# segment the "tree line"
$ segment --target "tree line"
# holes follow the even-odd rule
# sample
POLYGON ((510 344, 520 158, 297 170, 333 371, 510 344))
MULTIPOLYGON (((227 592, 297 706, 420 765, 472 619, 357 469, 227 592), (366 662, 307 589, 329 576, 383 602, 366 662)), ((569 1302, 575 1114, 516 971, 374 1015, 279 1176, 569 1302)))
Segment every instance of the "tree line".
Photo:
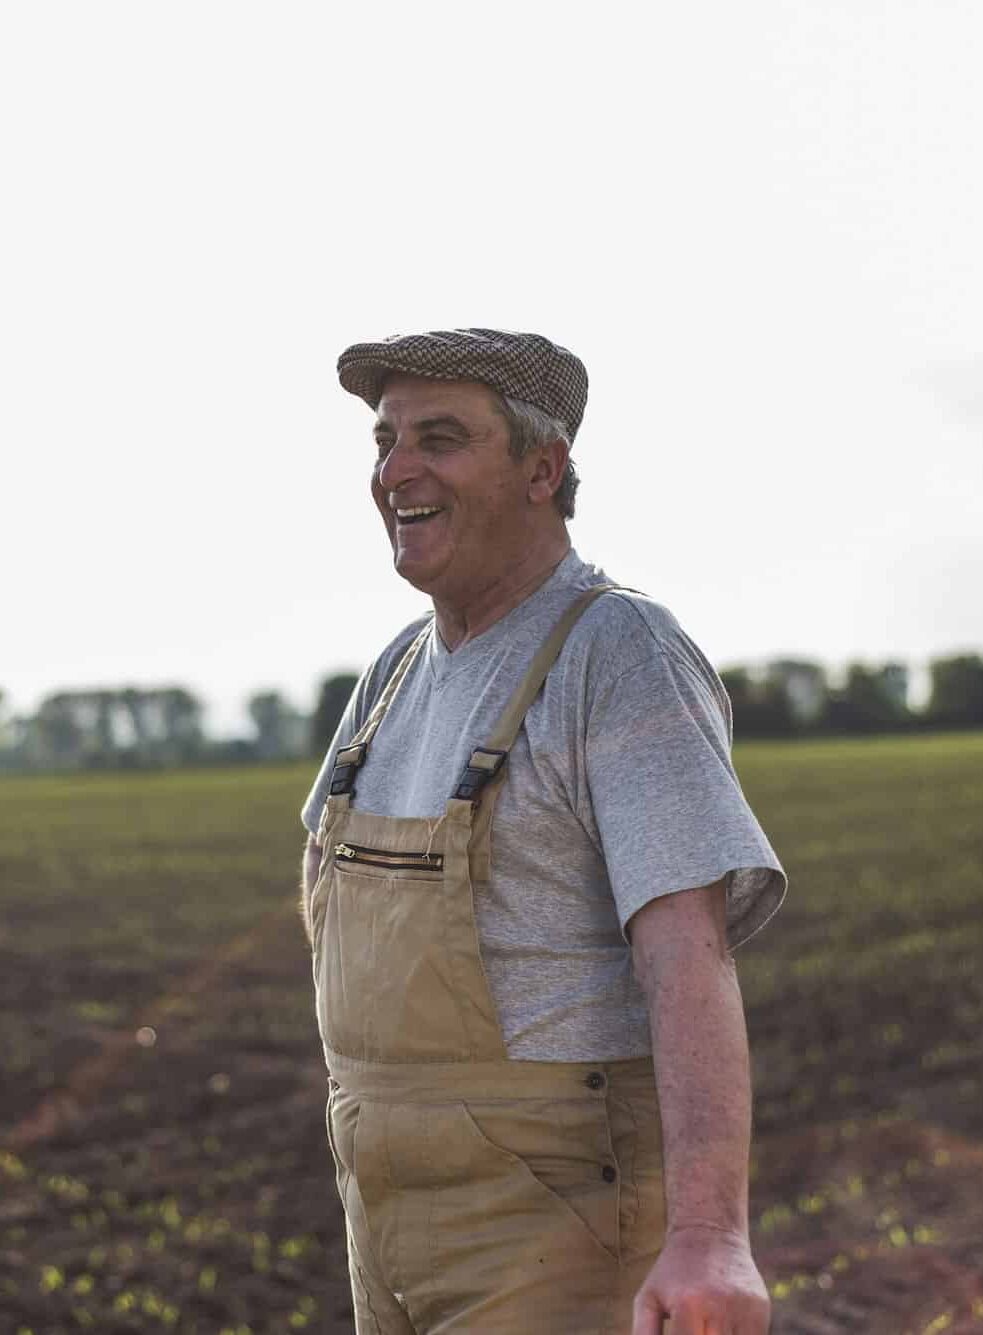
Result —
POLYGON ((330 741, 357 679, 353 673, 340 673, 323 680, 313 714, 308 715, 296 710, 279 690, 255 692, 247 702, 251 728, 246 736, 217 739, 209 736, 204 724, 205 704, 195 693, 179 685, 150 688, 131 687, 57 691, 45 697, 34 715, 11 717, 4 710, 0 690, 0 770, 16 771, 139 768, 159 768, 185 765, 280 761, 322 755, 330 741))
POLYGON ((983 657, 971 652, 930 661, 930 693, 924 708, 913 709, 909 702, 909 675, 906 665, 894 661, 874 666, 857 662, 850 664, 841 683, 833 687, 822 664, 798 660, 776 660, 757 673, 740 666, 722 670, 720 674, 732 702, 735 739, 801 736, 889 733, 921 729, 970 729, 983 727, 983 657))
MULTIPOLYGON (((70 770, 96 768, 151 768, 199 764, 320 758, 330 742, 357 679, 355 673, 342 672, 323 679, 312 714, 301 713, 277 690, 256 691, 247 702, 252 731, 244 737, 217 739, 206 735, 204 701, 182 686, 57 691, 44 698, 33 716, 9 717, 0 690, 0 770, 70 770)), ((774 660, 760 670, 737 665, 720 671, 732 703, 735 739, 899 732, 923 728, 954 729, 983 728, 983 656, 969 653, 933 660, 929 665, 931 688, 927 704, 917 711, 909 705, 909 675, 904 663, 850 664, 841 683, 833 686, 822 664, 806 660, 774 660)))

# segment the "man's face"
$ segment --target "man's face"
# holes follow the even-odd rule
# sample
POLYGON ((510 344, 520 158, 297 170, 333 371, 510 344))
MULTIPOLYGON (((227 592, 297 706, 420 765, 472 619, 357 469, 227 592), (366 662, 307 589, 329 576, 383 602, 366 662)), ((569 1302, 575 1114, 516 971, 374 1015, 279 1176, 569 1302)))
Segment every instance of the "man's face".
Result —
POLYGON ((374 430, 378 454, 372 477, 372 494, 389 532, 397 572, 419 589, 439 599, 463 604, 492 587, 523 552, 529 519, 528 491, 529 458, 519 461, 510 455, 508 428, 488 388, 478 382, 433 380, 395 374, 386 381, 374 430))

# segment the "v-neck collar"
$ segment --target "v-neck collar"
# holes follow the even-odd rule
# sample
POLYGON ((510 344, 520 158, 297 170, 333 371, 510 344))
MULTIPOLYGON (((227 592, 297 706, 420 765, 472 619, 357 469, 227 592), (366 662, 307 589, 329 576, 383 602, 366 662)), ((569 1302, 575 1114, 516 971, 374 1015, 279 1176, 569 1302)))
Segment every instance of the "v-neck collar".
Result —
POLYGON ((575 585, 578 577, 588 568, 572 547, 545 582, 524 600, 478 635, 451 653, 443 642, 433 619, 426 648, 427 666, 438 689, 463 672, 473 669, 474 665, 497 651, 507 642, 510 647, 521 641, 523 628, 535 618, 540 604, 565 587, 575 585))

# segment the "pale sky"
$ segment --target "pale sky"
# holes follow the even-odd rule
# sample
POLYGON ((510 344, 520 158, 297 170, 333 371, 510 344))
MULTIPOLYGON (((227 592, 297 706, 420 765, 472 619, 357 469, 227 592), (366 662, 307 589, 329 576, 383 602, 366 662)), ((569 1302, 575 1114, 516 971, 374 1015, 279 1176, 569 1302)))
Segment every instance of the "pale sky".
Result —
POLYGON ((0 8, 0 553, 4 582, 0 686, 20 711, 58 687, 183 682, 207 698, 213 730, 233 727, 251 690, 276 686, 307 709, 324 674, 366 663, 427 601, 393 574, 385 534, 368 496, 371 412, 337 386, 333 363, 348 342, 414 330, 474 324, 537 330, 574 349, 588 365, 592 393, 574 454, 583 480, 570 536, 581 555, 669 606, 717 666, 796 654, 838 665, 853 657, 923 664, 930 655, 983 646, 983 8, 973 0, 756 0, 677 4, 281 4, 218 0, 70 4, 12 0, 0 8))

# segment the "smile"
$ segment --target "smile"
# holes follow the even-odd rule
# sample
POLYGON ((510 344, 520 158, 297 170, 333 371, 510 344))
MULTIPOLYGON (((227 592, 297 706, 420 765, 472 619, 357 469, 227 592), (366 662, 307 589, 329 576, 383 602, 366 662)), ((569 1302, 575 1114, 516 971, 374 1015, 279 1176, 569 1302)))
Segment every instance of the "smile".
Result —
POLYGON ((395 509, 397 520, 400 524, 414 524, 430 518, 437 514, 442 513, 442 507, 426 506, 421 506, 404 509, 395 509))

